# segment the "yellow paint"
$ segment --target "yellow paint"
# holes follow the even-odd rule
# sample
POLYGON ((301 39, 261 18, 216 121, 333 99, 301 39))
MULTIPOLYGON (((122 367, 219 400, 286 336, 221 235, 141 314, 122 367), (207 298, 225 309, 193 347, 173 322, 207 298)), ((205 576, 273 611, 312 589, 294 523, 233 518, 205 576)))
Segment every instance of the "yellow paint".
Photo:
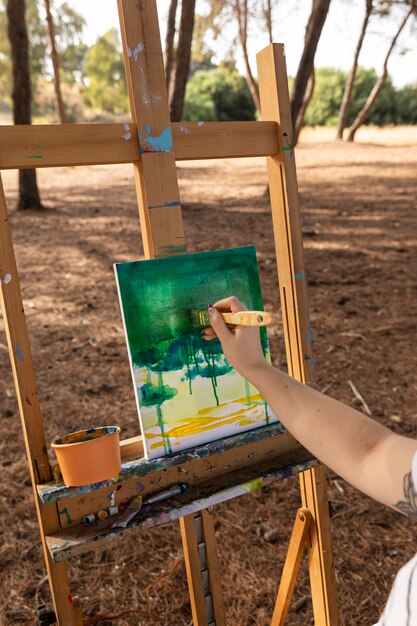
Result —
POLYGON ((240 420, 238 426, 243 426, 250 425, 256 423, 257 420, 252 419, 248 418, 247 418, 240 420))
MULTIPOLYGON (((166 444, 165 443, 164 441, 158 441, 160 442, 156 442, 150 445, 149 448, 154 449, 161 447, 162 447, 166 444)), ((150 438, 148 437, 150 436, 146 435, 147 438, 150 438)))
MULTIPOLYGON (((219 410, 220 408, 230 406, 230 401, 225 403, 220 403, 217 407, 212 407, 204 408, 198 411, 198 415, 205 415, 210 413, 214 410, 219 410)), ((259 394, 250 396, 249 402, 263 402, 263 397, 259 394)), ((233 400, 233 403, 237 403, 246 404, 248 401, 247 397, 237 398, 237 399, 233 400)))

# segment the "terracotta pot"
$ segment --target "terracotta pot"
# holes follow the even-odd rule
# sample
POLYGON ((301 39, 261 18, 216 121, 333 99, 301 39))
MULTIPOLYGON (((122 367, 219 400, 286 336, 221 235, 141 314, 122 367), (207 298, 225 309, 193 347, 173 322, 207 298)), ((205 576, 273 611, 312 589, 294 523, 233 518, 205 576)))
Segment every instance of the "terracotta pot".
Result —
POLYGON ((120 428, 116 426, 105 426, 71 433, 53 441, 51 445, 55 452, 62 474, 64 483, 69 486, 82 486, 103 481, 117 475, 121 469, 121 460, 119 438, 120 428))

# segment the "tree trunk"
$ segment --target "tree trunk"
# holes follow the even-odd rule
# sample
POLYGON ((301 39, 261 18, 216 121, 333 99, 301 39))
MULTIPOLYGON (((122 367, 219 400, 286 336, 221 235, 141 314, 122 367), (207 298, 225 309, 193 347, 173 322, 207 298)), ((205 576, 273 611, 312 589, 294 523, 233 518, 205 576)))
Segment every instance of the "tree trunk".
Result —
POLYGON ((343 132, 346 126, 349 113, 354 82, 355 80, 359 56, 362 46, 366 31, 373 7, 373 0, 366 0, 366 10, 359 39, 356 48, 352 67, 345 85, 344 93, 339 113, 338 126, 336 139, 343 139, 343 132))
POLYGON ((291 112, 293 127, 294 129, 302 107, 308 81, 314 65, 314 60, 315 54, 324 23, 326 19, 331 0, 313 0, 312 9, 307 25, 304 48, 294 82, 291 95, 291 112))
POLYGON ((165 69, 166 83, 168 95, 170 99, 171 86, 174 63, 174 43, 176 28, 176 15, 178 0, 171 0, 169 9, 165 42, 165 69))
POLYGON ((66 123, 66 114, 61 90, 60 79, 59 58, 56 46, 55 38, 54 25, 50 7, 50 0, 45 0, 46 16, 47 18, 48 30, 51 46, 51 53, 54 75, 54 84, 57 103, 60 122, 62 124, 66 123))
POLYGON ((239 38, 242 50, 246 71, 246 78, 250 92, 254 101, 256 107, 260 112, 260 103, 259 88, 255 80, 251 68, 247 48, 247 35, 248 13, 248 0, 234 0, 233 7, 238 23, 239 38), (241 4, 242 1, 243 7, 241 4))
POLYGON ((263 9, 266 27, 267 29, 269 39, 269 43, 272 44, 273 42, 273 34, 272 29, 273 31, 272 14, 272 0, 265 0, 265 5, 263 9))
MULTIPOLYGON (((8 27, 8 35, 11 48, 13 83, 13 92, 12 90, 14 124, 31 124, 31 87, 29 69, 29 58, 28 39, 25 20, 25 0, 8 0, 7 5, 8 27)), ((18 209, 43 209, 41 202, 36 181, 36 170, 19 170, 19 192, 18 209)))
POLYGON ((417 4, 416 0, 413 0, 409 9, 392 41, 384 61, 382 74, 375 84, 365 104, 357 116, 349 130, 347 141, 354 141, 354 138, 357 131, 367 118, 376 100, 384 85, 386 79, 388 75, 388 71, 387 67, 389 58, 404 27, 410 17, 417 8, 417 4))
POLYGON ((176 65, 175 80, 170 108, 171 122, 180 121, 182 114, 186 87, 190 66, 192 41, 194 24, 195 8, 195 4, 196 0, 182 0, 181 17, 178 43, 176 57, 176 65))
POLYGON ((298 142, 299 136, 302 128, 306 110, 312 98, 314 93, 315 83, 315 70, 314 65, 310 76, 308 81, 305 95, 302 106, 300 110, 295 124, 294 131, 294 138, 293 142, 295 146, 298 142))

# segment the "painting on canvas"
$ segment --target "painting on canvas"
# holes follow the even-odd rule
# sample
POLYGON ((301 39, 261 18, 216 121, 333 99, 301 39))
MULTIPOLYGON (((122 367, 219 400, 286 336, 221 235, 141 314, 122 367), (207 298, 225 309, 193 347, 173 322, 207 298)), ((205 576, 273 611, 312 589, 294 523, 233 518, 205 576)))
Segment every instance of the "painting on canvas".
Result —
MULTIPOLYGON (((208 304, 234 294, 251 310, 262 310, 263 306, 255 248, 247 247, 141 261, 115 264, 115 271, 146 458, 155 458, 254 428, 260 427, 277 420, 256 389, 233 369, 224 356, 218 339, 207 342, 201 336, 201 328, 195 328, 190 321, 190 309, 206 310, 208 304)), ((261 340, 265 355, 269 358, 266 328, 261 328, 261 340)))

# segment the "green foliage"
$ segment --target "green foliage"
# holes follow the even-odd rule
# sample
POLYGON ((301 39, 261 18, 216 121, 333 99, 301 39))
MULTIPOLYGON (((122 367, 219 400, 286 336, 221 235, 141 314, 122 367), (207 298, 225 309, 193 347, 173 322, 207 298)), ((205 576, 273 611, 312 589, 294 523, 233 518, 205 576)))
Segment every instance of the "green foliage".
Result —
MULTIPOLYGON (((329 126, 336 126, 339 110, 341 104, 347 73, 331 67, 317 69, 316 74, 314 94, 305 115, 305 125, 314 126, 318 125, 329 126)), ((365 123, 380 126, 391 124, 416 124, 417 109, 416 94, 417 86, 408 86, 396 91, 389 76, 384 85, 365 123)), ((359 67, 356 75, 348 121, 348 126, 352 124, 357 114, 361 110, 378 78, 375 70, 359 67)))
POLYGON ((61 81, 70 84, 76 83, 82 84, 85 78, 84 65, 86 55, 89 47, 83 42, 83 34, 86 23, 84 18, 78 12, 65 1, 56 12, 55 21, 56 42, 60 59, 60 73, 61 81))
MULTIPOLYGON (((40 17, 37 0, 26 0, 26 23, 29 41, 29 59, 32 89, 32 98, 35 97, 38 81, 45 72, 45 62, 47 50, 47 42, 46 37, 45 24, 40 17)), ((11 104, 12 80, 12 64, 10 50, 10 46, 7 31, 7 17, 5 0, 0 0, 0 93, 4 102, 11 104)))
POLYGON ((89 50, 86 57, 85 70, 88 77, 88 85, 84 91, 84 97, 87 104, 112 113, 120 113, 128 111, 127 87, 120 41, 117 29, 113 28, 101 36, 89 50))
POLYGON ((184 120, 191 121, 240 121, 255 120, 256 109, 252 99, 245 79, 233 68, 224 65, 210 70, 197 70, 187 84, 184 111, 184 120))
MULTIPOLYGON (((63 3, 55 13, 54 22, 57 47, 60 55, 61 73, 61 81, 71 83, 83 81, 83 61, 88 48, 82 41, 83 31, 85 24, 84 18, 73 8, 67 3, 63 3)), ((50 46, 43 3, 39 0, 26 0, 26 20, 29 42, 29 58, 33 100, 36 101, 36 91, 40 81, 52 79, 52 65, 50 59, 50 46)), ((0 0, 0 92, 3 101, 7 101, 11 105, 12 77, 12 66, 10 54, 10 47, 7 32, 7 18, 5 0, 0 0)))
POLYGON ((412 85, 407 85, 400 90, 398 90, 396 95, 397 107, 396 124, 406 124, 417 125, 417 82, 412 85))
POLYGON ((315 84, 314 93, 305 115, 305 124, 310 126, 321 125, 334 126, 337 122, 340 105, 342 100, 344 87, 346 78, 346 74, 342 71, 327 67, 328 68, 317 68, 315 74, 315 84))
MULTIPOLYGON (((387 78, 384 85, 365 123, 366 124, 372 124, 380 126, 395 123, 396 109, 396 94, 389 76, 387 78)), ((371 91, 378 79, 378 75, 374 69, 366 69, 358 67, 355 80, 351 108, 348 118, 348 125, 351 125, 358 113, 364 105, 371 91)))

